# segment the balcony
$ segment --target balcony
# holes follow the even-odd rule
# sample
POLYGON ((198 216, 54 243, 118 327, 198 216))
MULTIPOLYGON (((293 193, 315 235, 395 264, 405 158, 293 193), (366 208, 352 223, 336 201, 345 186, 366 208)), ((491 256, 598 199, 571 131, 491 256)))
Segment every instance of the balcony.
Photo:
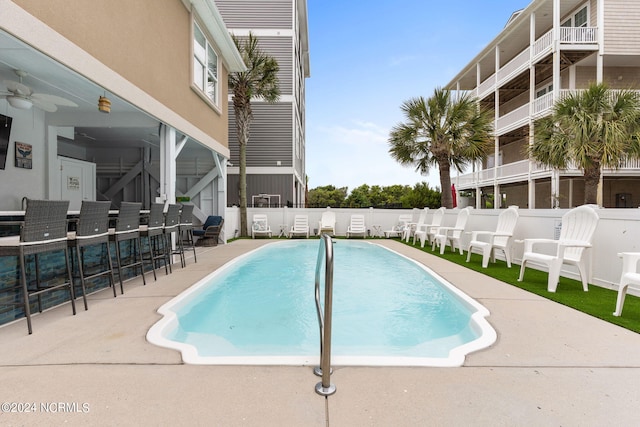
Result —
POLYGON ((478 87, 476 96, 480 99, 484 98, 487 95, 495 91, 496 83, 496 74, 492 74, 491 76, 481 83, 478 87))
POLYGON ((533 107, 531 112, 533 117, 536 119, 546 115, 550 113, 554 105, 554 101, 553 92, 550 92, 535 99, 533 103, 533 107))
POLYGON ((563 47, 567 45, 588 45, 597 44, 598 28, 596 27, 560 27, 560 42, 563 47))
POLYGON ((530 56, 529 54, 530 50, 528 46, 527 48, 520 53, 510 61, 499 69, 497 75, 498 84, 499 86, 503 83, 509 80, 515 76, 528 69, 530 56))
POLYGON ((495 133, 498 135, 502 135, 527 124, 529 120, 529 102, 508 113, 498 118, 495 128, 495 133))
POLYGON ((541 58, 545 56, 552 51, 553 41, 553 30, 550 30, 534 42, 532 53, 532 59, 534 62, 541 58))

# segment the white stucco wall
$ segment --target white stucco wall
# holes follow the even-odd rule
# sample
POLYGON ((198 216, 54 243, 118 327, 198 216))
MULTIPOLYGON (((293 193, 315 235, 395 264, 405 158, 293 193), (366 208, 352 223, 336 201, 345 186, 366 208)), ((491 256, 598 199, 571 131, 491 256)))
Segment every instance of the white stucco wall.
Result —
POLYGON ((37 199, 47 198, 47 154, 44 121, 44 112, 36 108, 29 110, 21 110, 9 107, 3 98, 0 102, 0 113, 13 118, 12 127, 6 165, 4 170, 0 170, 0 210, 20 210, 22 197, 27 197, 37 199), (15 141, 31 144, 33 149, 33 169, 15 168, 15 141))

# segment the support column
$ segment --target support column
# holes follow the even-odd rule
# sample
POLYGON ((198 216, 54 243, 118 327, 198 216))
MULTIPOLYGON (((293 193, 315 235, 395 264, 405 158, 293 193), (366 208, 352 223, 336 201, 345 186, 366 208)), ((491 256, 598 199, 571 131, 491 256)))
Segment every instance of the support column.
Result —
MULTIPOLYGON (((215 206, 216 214, 224 217, 227 203, 227 195, 226 191, 227 185, 226 181, 227 173, 227 159, 217 153, 213 152, 214 161, 217 169, 219 170, 219 173, 215 183, 217 186, 216 208, 215 206)), ((224 238, 226 242, 226 235, 224 238)))
MULTIPOLYGON (((494 141, 494 201, 493 205, 494 209, 500 209, 501 199, 499 189, 498 179, 499 153, 500 148, 499 143, 499 136, 495 134, 494 141)), ((497 125, 500 114, 500 93, 497 80, 498 72, 500 68, 500 45, 496 45, 495 54, 496 83, 495 94, 495 101, 494 105, 495 111, 495 122, 496 126, 493 127, 497 129, 497 125)))
POLYGON ((604 64, 603 65, 604 54, 604 0, 597 0, 596 5, 597 10, 596 13, 597 18, 598 44, 598 48, 596 70, 596 77, 597 83, 603 83, 603 72, 604 64))
MULTIPOLYGON (((533 55, 533 47, 535 44, 536 38, 536 34, 535 30, 536 26, 536 15, 534 11, 530 17, 530 60, 529 71, 530 75, 529 84, 529 100, 530 104, 529 119, 529 126, 528 145, 531 146, 535 143, 534 134, 535 130, 533 116, 535 111, 534 108, 536 97, 536 68, 532 59, 533 55)), ((527 185, 527 208, 535 208, 535 187, 532 175, 534 164, 529 157, 527 185)))
POLYGON ((560 35, 560 0, 554 0, 553 3, 553 69, 552 73, 553 95, 553 103, 555 104, 559 97, 561 88, 560 81, 561 83, 560 76, 560 35))
POLYGON ((45 159, 47 180, 48 185, 46 191, 45 197, 51 200, 61 200, 61 178, 60 165, 57 156, 57 126, 46 126, 46 143, 45 147, 46 151, 46 161, 45 159))
POLYGON ((160 130, 160 186, 161 192, 160 197, 165 201, 171 203, 175 203, 176 189, 176 134, 175 129, 163 124, 160 130))

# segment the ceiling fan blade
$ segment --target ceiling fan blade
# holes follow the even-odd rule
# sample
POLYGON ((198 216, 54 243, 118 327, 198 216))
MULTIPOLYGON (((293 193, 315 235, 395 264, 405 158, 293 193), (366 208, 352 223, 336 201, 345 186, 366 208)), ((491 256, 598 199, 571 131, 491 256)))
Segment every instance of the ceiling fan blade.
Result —
POLYGON ((9 80, 4 80, 3 82, 4 84, 10 92, 24 96, 28 96, 32 93, 31 89, 27 86, 21 83, 15 81, 9 80))
POLYGON ((50 103, 59 105, 61 106, 78 107, 77 104, 67 99, 54 95, 39 93, 33 93, 30 97, 34 100, 39 100, 50 103))
POLYGON ((53 112, 57 111, 58 108, 57 108, 56 104, 49 102, 48 101, 36 98, 30 98, 33 103, 34 106, 48 112, 53 112))

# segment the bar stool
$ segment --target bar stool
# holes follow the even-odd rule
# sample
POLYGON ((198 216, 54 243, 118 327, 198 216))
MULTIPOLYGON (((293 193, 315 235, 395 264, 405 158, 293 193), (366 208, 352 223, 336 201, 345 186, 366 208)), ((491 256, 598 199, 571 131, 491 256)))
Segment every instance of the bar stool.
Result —
POLYGON ((21 226, 20 236, 12 236, 0 238, 0 256, 18 256, 21 286, 15 288, 22 289, 23 303, 7 303, 10 305, 23 306, 24 312, 27 319, 28 332, 32 335, 30 297, 38 296, 38 311, 42 311, 41 296, 45 293, 61 289, 68 289, 73 313, 76 314, 75 299, 72 277, 68 254, 67 231, 67 214, 69 201, 34 200, 27 198, 27 203, 24 222, 21 226), (67 276, 62 283, 47 285, 41 283, 41 270, 39 264, 39 254, 63 251, 66 266, 67 276), (35 288, 28 283, 27 276, 27 255, 34 255, 35 261, 35 288))
POLYGON ((170 255, 171 251, 168 247, 166 237, 164 233, 164 204, 153 203, 151 206, 148 225, 140 225, 140 235, 147 238, 148 252, 149 256, 148 260, 151 262, 154 278, 157 281, 156 270, 156 265, 163 261, 165 268, 165 273, 169 274, 170 255))
MULTIPOLYGON (((193 251, 194 257, 194 262, 197 263, 196 249, 193 234, 193 216, 192 216, 194 205, 190 204, 191 205, 182 205, 179 224, 179 238, 183 253, 187 250, 193 251)), ((186 266, 186 259, 184 259, 184 263, 181 264, 183 268, 186 266)), ((182 256, 181 263, 183 258, 182 256)))
POLYGON ((111 203, 107 201, 83 201, 81 206, 80 215, 78 219, 76 230, 68 233, 69 240, 68 247, 75 250, 85 309, 87 309, 86 288, 86 281, 107 275, 111 289, 112 287, 114 298, 116 295, 115 283, 109 238, 109 211, 111 203), (89 275, 85 277, 85 250, 87 247, 100 245, 106 248, 106 256, 101 256, 102 264, 102 269, 93 272, 89 275))
POLYGON ((115 243, 118 273, 121 292, 123 295, 123 274, 121 270, 131 268, 140 268, 141 275, 143 280, 143 285, 147 285, 144 273, 144 262, 141 249, 139 227, 141 203, 123 202, 122 201, 116 221, 115 228, 109 228, 109 241, 115 243), (122 260, 120 243, 129 242, 130 248, 134 253, 133 258, 129 264, 123 265, 122 260))
MULTIPOLYGON (((181 205, 173 204, 169 204, 167 210, 165 217, 164 233, 168 243, 173 247, 171 233, 175 232, 179 234, 180 213, 181 205)), ((176 249, 171 251, 171 255, 180 255, 181 265, 184 263, 184 252, 182 249, 181 239, 178 237, 176 240, 176 249)), ((170 271, 171 269, 171 263, 170 265, 170 271)))

